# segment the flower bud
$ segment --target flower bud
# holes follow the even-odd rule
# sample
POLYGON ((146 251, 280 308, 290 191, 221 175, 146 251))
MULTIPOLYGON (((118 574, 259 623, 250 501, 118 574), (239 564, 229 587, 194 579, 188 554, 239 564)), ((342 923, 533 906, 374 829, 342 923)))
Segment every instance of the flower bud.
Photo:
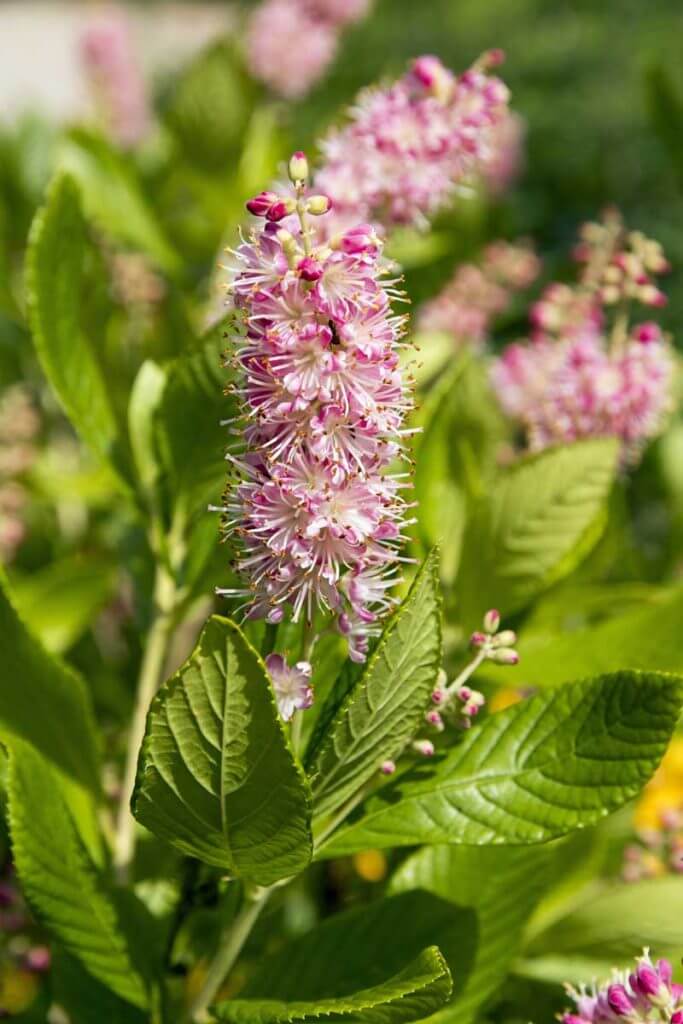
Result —
POLYGON ((428 740, 417 740, 412 745, 415 752, 424 757, 432 757, 435 752, 434 744, 428 740))
POLYGON ((517 636, 515 632, 511 630, 503 630, 492 638, 491 643, 493 647, 512 647, 517 641, 517 636))
POLYGON ((299 250, 294 236, 289 232, 284 229, 279 229, 276 236, 282 247, 288 262, 289 266, 293 269, 299 257, 299 250))
POLYGON ((607 994, 607 1001, 612 1011, 619 1016, 629 1016, 632 1012, 634 1008, 632 1001, 623 985, 619 984, 613 984, 608 987, 607 994))
POLYGON ((320 279, 323 273, 322 267, 318 261, 312 257, 306 256, 300 260, 297 265, 297 269, 302 279, 309 282, 314 282, 320 279))
POLYGON ((378 244, 378 240, 376 232, 373 226, 369 224, 359 224, 342 235, 337 241, 337 247, 346 253, 352 255, 364 252, 373 253, 377 251, 378 244))
POLYGON ((256 196, 248 201, 246 205, 247 210, 255 216, 260 217, 265 217, 267 213, 278 200, 279 197, 274 193, 270 191, 263 191, 256 196))
POLYGON ((380 764, 380 770, 381 774, 386 775, 390 775, 394 774, 396 770, 396 766, 393 760, 387 759, 380 764))
POLYGON ((290 180, 294 183, 307 181, 309 176, 309 165, 305 154, 301 151, 296 151, 289 160, 288 171, 290 180))
POLYGON ((435 710, 431 710, 424 716, 428 724, 440 732, 445 728, 443 720, 439 712, 435 710))
POLYGON ((500 615, 499 611, 495 609, 491 609, 485 614, 483 622, 483 628, 486 633, 493 634, 497 632, 500 624, 500 615))
POLYGON ((488 638, 486 634, 479 631, 472 632, 470 639, 470 646, 477 648, 485 646, 488 641, 488 638))
POLYGON ((306 203, 306 211, 312 215, 317 216, 326 214, 332 208, 332 201, 328 196, 320 194, 309 198, 306 203))
POLYGON ((295 208, 295 204, 293 200, 289 198, 278 198, 269 208, 265 215, 266 219, 270 222, 277 222, 281 220, 289 214, 294 212, 295 208))
POLYGON ((683 1024, 683 1008, 675 1011, 672 1015, 670 1024, 683 1024))
POLYGON ((519 655, 514 649, 505 647, 492 650, 488 656, 489 659, 495 663, 503 665, 516 665, 519 661, 519 655))

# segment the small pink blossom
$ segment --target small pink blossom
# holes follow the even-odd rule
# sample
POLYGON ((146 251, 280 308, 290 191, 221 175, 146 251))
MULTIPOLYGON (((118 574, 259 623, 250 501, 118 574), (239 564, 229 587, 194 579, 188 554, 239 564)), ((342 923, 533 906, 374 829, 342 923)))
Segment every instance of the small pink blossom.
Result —
POLYGON ((279 654, 271 654, 266 659, 266 666, 273 685, 281 717, 285 721, 289 721, 297 710, 305 710, 312 706, 314 697, 311 682, 312 667, 308 661, 299 661, 293 666, 289 666, 283 656, 279 654))
POLYGON ((561 1024, 652 1024, 663 1021, 676 1022, 683 1020, 683 986, 673 983, 671 964, 665 958, 653 963, 647 950, 637 959, 635 968, 631 973, 614 971, 611 980, 599 986, 594 984, 589 991, 584 985, 579 990, 567 985, 567 991, 575 1005, 559 1017, 561 1024))

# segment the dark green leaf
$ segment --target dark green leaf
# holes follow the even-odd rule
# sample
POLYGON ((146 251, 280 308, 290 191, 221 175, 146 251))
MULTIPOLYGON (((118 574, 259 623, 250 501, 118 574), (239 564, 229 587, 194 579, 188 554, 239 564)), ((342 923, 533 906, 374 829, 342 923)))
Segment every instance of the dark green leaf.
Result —
POLYGON ((399 892, 414 889, 427 890, 452 903, 454 920, 473 915, 468 932, 463 937, 463 947, 473 951, 473 960, 468 963, 464 983, 459 974, 468 960, 448 961, 456 983, 452 1000, 434 1017, 434 1022, 467 1024, 498 990, 519 947, 523 932, 532 911, 551 876, 555 850, 547 846, 530 849, 486 848, 436 846, 423 848, 405 861, 391 880, 390 891, 399 892))
POLYGON ((25 894, 40 920, 60 941, 66 950, 78 959, 91 974, 120 997, 141 1008, 148 1005, 147 986, 136 970, 111 897, 87 855, 63 798, 55 775, 41 756, 26 744, 14 740, 11 746, 8 787, 9 793, 9 818, 14 862, 25 894))
POLYGON ((329 814, 346 802, 367 781, 374 776, 384 758, 397 758, 418 729, 436 680, 441 660, 441 632, 437 556, 433 553, 425 561, 406 599, 390 620, 363 674, 350 691, 313 760, 311 769, 316 817, 329 814))
POLYGON ((679 679, 651 673, 621 672, 569 685, 532 698, 494 715, 468 733, 462 744, 411 770, 379 789, 323 847, 324 856, 343 855, 367 848, 424 843, 487 844, 514 845, 543 842, 596 822, 635 796, 658 766, 680 712, 683 695, 679 679))
POLYGON ((263 663, 233 622, 216 617, 210 619, 192 656, 161 690, 151 707, 140 762, 133 810, 140 823, 188 854, 265 886, 304 869, 311 857, 308 786, 292 754, 263 663))

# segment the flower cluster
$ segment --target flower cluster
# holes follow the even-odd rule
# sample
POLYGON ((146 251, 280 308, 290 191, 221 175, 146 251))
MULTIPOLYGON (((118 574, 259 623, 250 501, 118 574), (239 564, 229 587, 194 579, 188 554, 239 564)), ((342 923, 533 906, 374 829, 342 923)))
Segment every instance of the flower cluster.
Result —
POLYGON ((624 461, 635 461, 645 442, 659 433, 672 403, 673 351, 658 325, 651 321, 629 324, 629 313, 632 302, 658 308, 666 301, 654 279, 668 268, 659 245, 637 232, 626 233, 619 218, 610 213, 601 224, 585 224, 575 254, 582 266, 578 285, 552 284, 531 310, 533 332, 529 344, 510 344, 492 367, 492 382, 503 410, 523 426, 529 447, 534 450, 584 437, 614 436, 622 440, 624 461))
POLYGON ((104 121, 112 138, 122 146, 129 147, 141 141, 150 130, 151 116, 146 85, 135 51, 131 27, 123 9, 113 7, 86 24, 80 41, 83 67, 90 81, 104 121))
POLYGON ((320 79, 336 55, 340 32, 347 24, 361 19, 368 11, 371 0, 264 0, 251 16, 247 28, 247 57, 251 73, 278 94, 288 99, 301 98, 320 79))
POLYGON ((397 225, 422 225, 451 200, 456 189, 480 172, 492 155, 491 136, 507 111, 508 90, 502 81, 486 72, 502 60, 500 51, 490 51, 460 77, 453 74, 434 56, 416 58, 408 72, 391 86, 366 89, 358 96, 345 126, 332 132, 321 144, 323 165, 316 176, 315 187, 332 198, 335 216, 327 228, 335 232, 360 219, 388 228, 397 225))
POLYGON ((276 697, 280 714, 284 721, 289 721, 298 710, 304 710, 312 706, 314 697, 311 685, 312 665, 307 661, 299 661, 293 666, 289 666, 283 655, 272 653, 266 659, 266 664, 276 697))
POLYGON ((504 241, 495 241, 485 248, 479 263, 466 263, 459 266, 450 282, 435 298, 424 304, 418 315, 418 328, 423 331, 445 332, 451 335, 458 346, 467 345, 480 348, 489 335, 492 321, 509 307, 514 293, 528 287, 536 279, 541 265, 533 251, 525 244, 511 244, 504 241))
POLYGON ((635 969, 631 972, 614 972, 611 980, 599 987, 594 985, 589 992, 584 986, 578 991, 568 985, 567 990, 575 1005, 575 1009, 564 1012, 559 1018, 562 1024, 647 1024, 654 1021, 663 1024, 683 1024, 683 986, 672 982, 672 967, 668 960, 660 959, 654 964, 646 949, 642 956, 637 958, 635 969))
POLYGON ((390 299, 400 297, 393 281, 383 281, 382 244, 370 226, 360 224, 324 245, 313 242, 309 215, 323 214, 330 204, 324 196, 306 196, 307 163, 303 154, 295 154, 289 164, 296 197, 267 192, 252 199, 247 208, 264 221, 237 250, 232 295, 245 329, 235 340, 244 424, 234 428, 247 445, 244 453, 228 456, 238 476, 223 507, 227 529, 242 541, 235 566, 246 582, 244 590, 222 592, 245 597, 250 616, 278 623, 291 605, 294 622, 303 614, 310 623, 317 606, 332 610, 354 660, 365 660, 369 636, 376 632, 378 617, 394 604, 388 591, 394 583, 406 511, 403 474, 388 470, 402 450, 403 420, 413 400, 399 362, 399 347, 405 319, 392 313, 390 299))

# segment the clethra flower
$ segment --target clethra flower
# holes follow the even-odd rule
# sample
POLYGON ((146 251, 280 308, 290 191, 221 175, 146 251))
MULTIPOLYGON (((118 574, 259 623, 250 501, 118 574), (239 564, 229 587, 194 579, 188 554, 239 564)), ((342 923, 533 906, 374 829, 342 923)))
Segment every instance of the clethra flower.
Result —
POLYGON ((251 15, 247 27, 247 59, 252 74, 279 95, 288 99, 298 99, 304 96, 323 75, 336 56, 339 34, 343 27, 364 17, 370 7, 369 0, 264 0, 251 15))
POLYGON ((480 264, 467 263, 460 265, 448 285, 435 298, 424 304, 418 315, 418 329, 427 332, 442 332, 450 334, 458 347, 467 345, 480 349, 489 336, 494 319, 509 308, 515 292, 529 287, 540 271, 540 263, 533 251, 525 244, 497 241, 484 248, 480 264))
POLYGON ((622 458, 625 463, 636 461, 646 441, 658 435, 671 408, 674 361, 673 350, 657 324, 649 320, 629 327, 628 310, 634 301, 653 308, 662 304, 663 297, 652 278, 668 268, 659 246, 638 233, 626 234, 619 219, 610 213, 602 224, 585 224, 575 256, 583 266, 578 285, 552 284, 531 310, 532 332, 530 343, 509 345, 492 367, 491 380, 502 409, 522 426, 531 451, 585 437, 615 436, 622 441, 622 458))
POLYGON ((81 60, 104 120, 113 139, 124 147, 134 146, 148 134, 151 124, 151 114, 145 82, 135 50, 131 28, 123 8, 113 7, 86 25, 80 40, 81 60))
POLYGON ((242 381, 236 391, 242 404, 245 425, 236 430, 247 449, 227 456, 236 474, 224 510, 226 528, 240 544, 236 567, 246 584, 243 590, 222 592, 245 598, 249 616, 280 622, 288 606, 295 622, 303 615, 310 624, 317 607, 334 612, 339 632, 348 639, 350 658, 361 662, 366 656, 370 637, 379 632, 379 620, 395 603, 389 592, 396 582, 407 507, 401 491, 407 486, 402 474, 390 472, 391 463, 402 454, 403 421, 413 402, 398 359, 405 320, 391 312, 390 300, 399 296, 393 285, 382 281, 381 244, 374 234, 358 227, 333 245, 312 240, 304 180, 295 177, 298 222, 290 216, 284 229, 266 220, 236 251, 232 296, 245 327, 235 340, 235 362, 242 381))
POLYGON ((492 155, 492 134, 507 112, 508 90, 502 81, 486 72, 497 61, 485 53, 471 69, 456 77, 434 56, 419 57, 406 74, 391 86, 366 89, 358 96, 345 126, 332 132, 322 143, 323 165, 314 179, 317 187, 332 198, 335 215, 323 227, 329 236, 344 230, 362 219, 386 229, 398 225, 424 225, 431 216, 450 203, 457 189, 481 172, 492 155))
POLYGON ((272 654, 266 658, 266 665, 274 688, 281 717, 285 721, 289 721, 297 710, 305 710, 313 705, 313 691, 311 685, 311 679, 312 667, 308 661, 300 661, 290 667, 282 655, 272 654))
POLYGON ((683 1019, 683 986, 672 983, 672 967, 668 960, 661 959, 653 964, 646 949, 642 956, 637 959, 635 969, 632 973, 614 971, 611 981, 600 986, 593 985, 589 992, 583 986, 579 991, 567 985, 567 991, 575 1005, 573 1010, 565 1012, 559 1016, 560 1024, 650 1024, 656 1022, 679 1024, 683 1019))

